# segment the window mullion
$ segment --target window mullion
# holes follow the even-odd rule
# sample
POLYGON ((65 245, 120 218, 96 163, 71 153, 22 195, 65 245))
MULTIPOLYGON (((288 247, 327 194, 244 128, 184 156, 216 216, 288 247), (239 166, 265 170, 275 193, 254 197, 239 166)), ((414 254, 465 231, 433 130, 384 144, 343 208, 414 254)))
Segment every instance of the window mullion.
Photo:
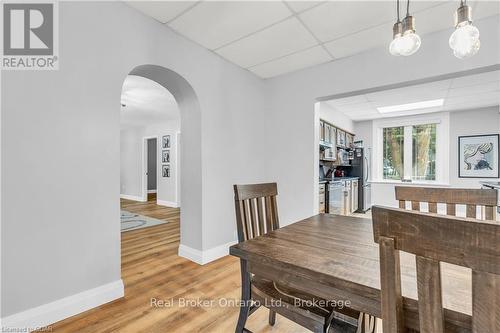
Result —
POLYGON ((412 136, 413 126, 405 126, 404 129, 404 179, 412 179, 412 167, 413 169, 412 163, 413 147, 412 136))

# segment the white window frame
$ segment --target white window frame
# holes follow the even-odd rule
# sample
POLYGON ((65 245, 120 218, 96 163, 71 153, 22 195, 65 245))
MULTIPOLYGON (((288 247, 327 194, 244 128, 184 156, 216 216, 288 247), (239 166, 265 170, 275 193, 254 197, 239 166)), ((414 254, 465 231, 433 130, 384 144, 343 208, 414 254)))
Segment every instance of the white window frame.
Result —
MULTIPOLYGON (((412 116, 389 118, 374 120, 372 124, 373 144, 373 150, 372 161, 373 161, 372 176, 373 182, 388 183, 404 183, 400 180, 383 179, 383 129, 391 127, 405 127, 405 137, 412 137, 412 129, 410 126, 430 124, 436 124, 436 180, 422 181, 423 180, 413 181, 408 184, 420 184, 449 185, 449 150, 450 146, 449 125, 449 112, 438 113, 412 116)), ((412 140, 404 140, 404 178, 411 179, 412 171, 412 153, 413 147, 412 140)))

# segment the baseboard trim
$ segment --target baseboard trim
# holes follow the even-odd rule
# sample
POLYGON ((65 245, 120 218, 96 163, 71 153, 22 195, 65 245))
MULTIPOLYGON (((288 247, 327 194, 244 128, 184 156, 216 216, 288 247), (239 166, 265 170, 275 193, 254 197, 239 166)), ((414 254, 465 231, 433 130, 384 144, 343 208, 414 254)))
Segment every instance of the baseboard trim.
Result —
POLYGON ((36 330, 75 315, 120 298, 124 296, 124 287, 122 279, 88 290, 24 311, 5 317, 1 319, 2 329, 9 329, 9 331, 30 332, 36 330))
POLYGON ((157 199, 157 205, 165 206, 168 207, 177 208, 179 207, 178 203, 172 201, 160 200, 157 199))
POLYGON ((198 250, 182 244, 179 245, 178 255, 201 265, 204 265, 211 262, 223 257, 229 255, 229 247, 237 243, 236 241, 232 241, 210 249, 202 251, 198 250))
POLYGON ((120 194, 120 198, 129 200, 142 202, 146 202, 147 200, 140 196, 129 195, 125 194, 120 194))
POLYGON ((147 190, 147 193, 151 194, 152 193, 157 193, 157 190, 147 190))

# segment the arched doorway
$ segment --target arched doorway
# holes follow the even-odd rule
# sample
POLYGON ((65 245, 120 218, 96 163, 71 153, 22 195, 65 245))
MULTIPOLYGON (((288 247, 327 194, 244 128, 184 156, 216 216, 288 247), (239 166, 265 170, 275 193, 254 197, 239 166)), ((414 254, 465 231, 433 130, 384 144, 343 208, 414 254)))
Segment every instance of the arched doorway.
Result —
POLYGON ((177 73, 171 70, 161 66, 147 64, 135 67, 129 74, 146 78, 155 82, 162 86, 172 94, 176 101, 180 112, 180 140, 182 143, 182 149, 179 155, 180 163, 180 201, 181 205, 180 244, 186 246, 194 248, 201 248, 202 236, 202 229, 201 225, 202 217, 202 183, 201 160, 201 115, 199 102, 193 87, 189 84, 187 80, 177 73))

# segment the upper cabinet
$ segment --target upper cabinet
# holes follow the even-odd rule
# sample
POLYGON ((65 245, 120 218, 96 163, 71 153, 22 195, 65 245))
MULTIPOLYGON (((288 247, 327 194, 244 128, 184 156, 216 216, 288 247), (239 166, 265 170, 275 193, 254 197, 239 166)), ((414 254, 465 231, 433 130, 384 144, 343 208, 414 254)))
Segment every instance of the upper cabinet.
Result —
POLYGON ((346 139, 345 143, 347 148, 349 148, 353 149, 354 147, 354 135, 350 134, 351 133, 346 133, 346 139))
POLYGON ((336 127, 329 123, 323 120, 319 120, 319 140, 321 145, 328 147, 354 148, 354 134, 349 133, 336 127))
POLYGON ((333 126, 323 121, 320 121, 320 143, 323 144, 327 144, 329 147, 330 145, 335 146, 336 144, 336 128, 333 126))

